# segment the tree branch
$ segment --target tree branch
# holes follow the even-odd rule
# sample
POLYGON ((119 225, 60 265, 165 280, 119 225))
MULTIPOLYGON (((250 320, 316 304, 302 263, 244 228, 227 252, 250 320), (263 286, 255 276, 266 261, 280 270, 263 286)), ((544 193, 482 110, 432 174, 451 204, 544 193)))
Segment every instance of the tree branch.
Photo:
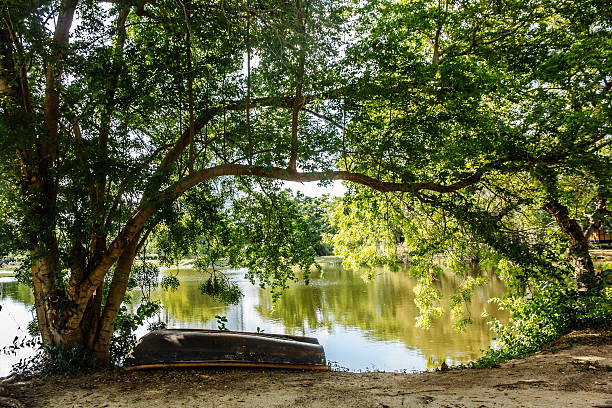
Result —
POLYGON ((277 167, 250 166, 237 164, 224 164, 199 171, 188 177, 184 178, 158 195, 154 200, 158 202, 180 194, 199 183, 209 179, 225 176, 248 176, 289 181, 304 182, 331 180, 344 180, 367 186, 381 192, 405 192, 414 193, 425 190, 441 193, 451 193, 479 182, 484 174, 483 169, 477 171, 470 176, 463 179, 447 185, 435 182, 406 183, 388 182, 373 178, 364 174, 345 171, 299 172, 277 167))
POLYGON ((298 139, 299 112, 305 103, 304 99, 302 95, 302 90, 304 81, 305 65, 305 56, 306 52, 305 47, 305 27, 302 9, 302 4, 301 0, 296 0, 295 5, 297 25, 297 32, 301 40, 299 43, 299 53, 298 68, 296 76, 296 91, 292 109, 292 127, 290 156, 288 169, 292 171, 296 171, 297 161, 298 139))

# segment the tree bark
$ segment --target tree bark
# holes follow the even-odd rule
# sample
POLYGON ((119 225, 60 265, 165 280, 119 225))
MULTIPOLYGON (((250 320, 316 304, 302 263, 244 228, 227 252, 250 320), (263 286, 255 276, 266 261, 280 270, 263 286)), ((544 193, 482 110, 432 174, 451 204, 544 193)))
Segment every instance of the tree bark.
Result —
POLYGON ((56 215, 57 185, 58 181, 53 172, 57 156, 57 143, 60 113, 60 103, 59 92, 61 85, 62 65, 67 53, 69 34, 77 4, 77 0, 62 0, 49 56, 46 62, 46 77, 43 120, 46 128, 44 133, 38 135, 32 161, 36 165, 24 181, 24 194, 27 198, 29 207, 26 216, 31 229, 30 233, 32 272, 37 318, 44 343, 68 344, 82 341, 81 334, 75 331, 64 332, 64 322, 75 312, 71 307, 70 299, 55 286, 59 262, 59 253, 56 234, 56 215))
POLYGON ((569 252, 572 264, 574 268, 574 276, 578 290, 582 293, 594 293, 598 291, 602 288, 602 278, 595 274, 595 270, 588 246, 588 238, 584 233, 577 221, 569 216, 568 209, 556 200, 549 200, 543 207, 555 220, 560 229, 569 239, 569 252))
POLYGON ((134 239, 124 251, 118 259, 110 286, 105 306, 96 331, 90 339, 90 349, 97 360, 104 363, 108 363, 110 355, 110 342, 114 329, 114 325, 122 302, 126 292, 130 274, 137 251, 138 244, 137 243, 138 239, 134 239))
POLYGON ((53 278, 55 271, 54 263, 49 259, 47 259, 42 255, 39 247, 36 247, 29 253, 32 260, 31 272, 32 271, 33 288, 35 300, 35 307, 38 325, 41 336, 44 343, 54 343, 55 338, 52 334, 51 312, 48 306, 51 300, 50 298, 54 292, 54 286, 49 284, 55 281, 53 278))

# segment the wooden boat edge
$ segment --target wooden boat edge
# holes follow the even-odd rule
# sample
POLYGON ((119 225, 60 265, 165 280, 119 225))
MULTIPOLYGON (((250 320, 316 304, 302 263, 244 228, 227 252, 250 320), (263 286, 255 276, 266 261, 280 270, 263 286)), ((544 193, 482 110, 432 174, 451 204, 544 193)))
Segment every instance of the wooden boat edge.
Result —
POLYGON ((326 365, 288 364, 274 363, 263 363, 241 362, 179 362, 175 363, 157 363, 123 367, 126 371, 130 371, 165 368, 188 368, 211 367, 226 367, 230 368, 234 367, 241 368, 273 368, 282 369, 305 370, 329 371, 330 367, 326 365))
POLYGON ((167 328, 164 329, 152 331, 146 334, 146 335, 157 332, 173 332, 196 333, 216 335, 218 334, 242 336, 254 336, 260 338, 265 338, 283 340, 299 342, 320 345, 319 341, 316 337, 291 335, 287 334, 282 334, 262 332, 257 332, 237 331, 191 328, 167 328))

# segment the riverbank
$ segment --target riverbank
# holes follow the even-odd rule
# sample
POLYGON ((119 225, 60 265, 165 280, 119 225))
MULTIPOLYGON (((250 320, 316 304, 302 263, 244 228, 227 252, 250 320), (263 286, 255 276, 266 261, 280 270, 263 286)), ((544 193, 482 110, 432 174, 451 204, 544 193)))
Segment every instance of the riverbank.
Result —
POLYGON ((223 407, 403 407, 542 407, 558 406, 571 407, 612 407, 612 332, 608 329, 603 331, 583 330, 566 335, 545 350, 529 357, 504 363, 495 368, 479 369, 462 369, 414 374, 392 373, 303 372, 271 370, 162 370, 143 372, 96 373, 70 378, 37 378, 5 385, 6 403, 19 401, 22 407, 123 407, 146 408, 154 406, 223 407))
POLYGON ((0 277, 13 277, 16 275, 16 271, 19 267, 19 265, 5 265, 1 267, 0 268, 0 277))

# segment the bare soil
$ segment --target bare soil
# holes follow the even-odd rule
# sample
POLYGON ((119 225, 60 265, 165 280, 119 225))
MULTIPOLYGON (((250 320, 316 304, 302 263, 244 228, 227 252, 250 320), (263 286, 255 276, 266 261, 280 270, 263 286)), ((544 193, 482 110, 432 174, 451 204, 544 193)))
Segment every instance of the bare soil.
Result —
POLYGON ((372 372, 366 373, 289 371, 279 370, 159 370, 154 371, 95 373, 74 377, 58 377, 36 378, 25 381, 5 382, 1 386, 0 407, 128 407, 145 408, 168 407, 377 407, 612 407, 612 336, 609 330, 582 330, 565 336, 543 351, 523 359, 510 361, 494 368, 480 369, 462 369, 414 374, 372 372))

